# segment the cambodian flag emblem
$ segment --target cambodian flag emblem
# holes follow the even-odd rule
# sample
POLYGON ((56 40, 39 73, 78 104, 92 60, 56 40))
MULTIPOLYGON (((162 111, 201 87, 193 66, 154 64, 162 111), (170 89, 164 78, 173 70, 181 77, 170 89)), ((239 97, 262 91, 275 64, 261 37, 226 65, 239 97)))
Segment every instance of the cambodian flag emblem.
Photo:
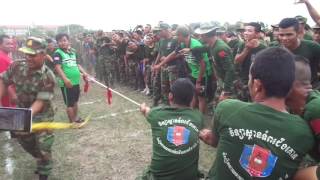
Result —
POLYGON ((182 126, 175 126, 173 127, 169 127, 167 133, 167 140, 171 143, 177 146, 183 145, 188 143, 189 142, 190 130, 182 126))
POLYGON ((242 167, 249 173, 251 177, 268 177, 272 172, 275 166, 278 157, 272 154, 270 150, 266 149, 263 148, 257 145, 252 146, 248 145, 244 145, 243 151, 239 161, 242 167))

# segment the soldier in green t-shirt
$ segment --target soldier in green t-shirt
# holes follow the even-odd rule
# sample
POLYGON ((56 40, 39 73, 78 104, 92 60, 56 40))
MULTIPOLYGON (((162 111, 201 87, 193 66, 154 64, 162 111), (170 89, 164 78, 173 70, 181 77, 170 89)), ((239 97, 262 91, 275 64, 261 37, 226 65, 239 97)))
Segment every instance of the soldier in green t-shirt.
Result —
POLYGON ((279 38, 280 44, 290 50, 293 54, 302 56, 309 60, 310 64, 312 78, 312 82, 313 88, 315 88, 320 85, 319 84, 319 78, 317 74, 319 72, 320 56, 320 45, 314 42, 305 40, 300 40, 299 37, 298 33, 299 27, 299 23, 297 19, 293 18, 284 18, 279 24, 280 29, 279 30, 279 38))
POLYGON ((312 41, 313 40, 312 33, 308 30, 310 29, 307 29, 311 27, 307 24, 307 18, 304 17, 300 15, 296 16, 295 18, 298 20, 299 24, 298 36, 300 40, 308 40, 312 41))
POLYGON ((312 27, 313 31, 313 41, 319 44, 320 44, 320 26, 318 25, 316 25, 312 27))
POLYGON ((260 24, 255 22, 252 22, 245 25, 244 40, 246 41, 241 44, 240 44, 235 57, 235 63, 240 69, 240 75, 239 79, 235 82, 236 91, 238 99, 245 101, 249 101, 250 97, 247 84, 248 84, 248 80, 249 70, 251 65, 254 60, 256 54, 263 49, 267 48, 263 42, 264 41, 259 40, 260 36, 261 29, 261 25, 260 24))
POLYGON ((145 36, 144 41, 145 44, 144 49, 144 58, 143 62, 144 66, 144 78, 145 88, 143 92, 144 93, 147 95, 151 95, 153 92, 152 83, 152 79, 151 75, 152 75, 151 71, 151 67, 153 64, 157 55, 157 52, 153 49, 155 49, 155 44, 153 40, 153 38, 151 34, 149 34, 145 36))
POLYGON ((232 52, 229 46, 223 41, 217 37, 216 30, 219 28, 213 24, 209 23, 202 23, 199 28, 195 30, 196 33, 201 35, 201 38, 207 45, 201 48, 196 48, 192 49, 192 53, 196 54, 199 53, 207 52, 208 55, 213 64, 214 71, 218 79, 218 86, 216 94, 217 98, 216 97, 216 102, 229 98, 234 94, 233 86, 233 82, 235 77, 234 70, 234 62, 233 64, 234 58, 232 52))
MULTIPOLYGON (((316 141, 315 151, 311 154, 314 160, 318 161, 319 159, 320 127, 320 95, 319 91, 312 90, 311 79, 311 72, 308 60, 301 56, 296 56, 295 61, 295 80, 292 88, 286 100, 286 103, 292 113, 296 114, 302 117, 309 125, 313 131, 314 136, 316 141)), ((306 171, 310 171, 305 169, 298 173, 296 177, 301 177, 301 174, 309 176, 314 174, 306 171)), ((309 161, 303 164, 307 166, 311 163, 311 165, 316 163, 313 161, 309 161)), ((311 178, 304 178, 307 179, 313 179, 311 178)))
MULTIPOLYGON (((163 60, 171 53, 175 50, 178 45, 178 42, 176 38, 174 38, 171 32, 170 27, 168 24, 164 23, 160 23, 158 28, 160 29, 159 35, 161 39, 160 38, 158 49, 158 55, 155 61, 155 64, 162 63, 163 60)), ((163 64, 164 66, 160 68, 159 67, 161 74, 161 91, 162 103, 166 105, 168 104, 168 97, 169 91, 171 86, 178 77, 179 73, 178 67, 179 59, 175 59, 169 63, 163 64)))
POLYGON ((181 49, 187 48, 191 49, 203 47, 202 43, 198 40, 191 37, 191 33, 188 27, 184 26, 179 26, 176 31, 178 42, 181 44, 159 64, 154 67, 155 70, 166 64, 180 57, 182 57, 187 65, 188 66, 189 74, 188 76, 194 84, 196 88, 196 92, 195 97, 192 103, 192 107, 196 108, 197 107, 199 108, 200 112, 205 113, 206 111, 206 95, 212 91, 212 66, 206 53, 202 53, 194 54, 192 52, 188 52, 184 53, 181 49))
POLYGON ((313 135, 307 123, 303 119, 298 116, 289 114, 286 109, 285 100, 292 86, 295 76, 295 70, 294 57, 288 50, 281 48, 269 48, 257 54, 250 70, 249 81, 249 89, 251 97, 254 103, 247 103, 236 100, 225 100, 218 105, 214 118, 214 126, 212 130, 203 130, 200 136, 206 143, 217 147, 217 154, 215 162, 209 173, 209 179, 256 179, 260 178, 269 179, 291 179, 298 169, 305 155, 312 150, 314 143, 313 135))
POLYGON ((170 106, 163 107, 159 107, 151 109, 144 104, 141 105, 141 111, 146 117, 151 126, 152 133, 153 149, 152 158, 150 166, 144 171, 142 176, 138 177, 137 180, 197 180, 198 178, 199 143, 199 133, 203 126, 203 116, 199 111, 191 109, 190 105, 194 95, 195 90, 194 86, 190 80, 185 78, 181 78, 176 80, 171 87, 169 97, 170 106))

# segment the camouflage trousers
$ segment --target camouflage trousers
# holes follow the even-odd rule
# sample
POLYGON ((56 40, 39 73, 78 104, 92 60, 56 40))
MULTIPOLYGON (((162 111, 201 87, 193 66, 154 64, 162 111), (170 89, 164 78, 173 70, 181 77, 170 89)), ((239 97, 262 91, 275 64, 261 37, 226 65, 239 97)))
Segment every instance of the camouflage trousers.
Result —
POLYGON ((112 57, 106 57, 102 63, 102 76, 104 81, 107 86, 113 86, 116 76, 116 59, 112 57))
POLYGON ((96 61, 95 68, 95 70, 96 78, 100 80, 103 80, 103 63, 105 60, 105 56, 101 55, 99 55, 96 61))
POLYGON ((140 64, 131 60, 129 60, 128 65, 128 80, 130 84, 129 85, 135 89, 142 89, 144 87, 144 83, 143 76, 142 72, 140 68, 140 64))
POLYGON ((160 101, 161 97, 161 76, 160 72, 154 72, 152 79, 153 79, 152 81, 153 97, 153 106, 158 106, 158 102, 160 101))
POLYGON ((152 83, 153 85, 152 80, 153 82, 152 76, 151 65, 146 65, 145 68, 145 82, 150 90, 152 90, 152 83))
POLYGON ((247 83, 245 83, 242 81, 238 79, 239 80, 234 81, 235 94, 236 98, 242 101, 246 102, 250 102, 251 100, 251 99, 247 83))
POLYGON ((128 79, 128 72, 126 68, 124 59, 122 58, 118 58, 117 61, 117 66, 118 68, 117 73, 119 73, 118 76, 121 83, 126 83, 128 79))
MULTIPOLYGON (((221 94, 223 91, 223 84, 222 80, 220 80, 218 79, 216 83, 217 85, 214 95, 214 98, 212 106, 213 110, 213 113, 215 109, 218 104, 219 102, 220 104, 220 98, 221 94)), ((237 97, 236 96, 234 92, 234 87, 231 91, 231 94, 229 95, 228 96, 233 99, 237 97)))
POLYGON ((52 155, 51 149, 54 141, 54 135, 52 132, 44 131, 43 132, 24 134, 14 133, 14 134, 18 141, 25 151, 32 155, 33 157, 37 159, 37 172, 41 175, 50 175, 53 166, 52 155))
POLYGON ((161 93, 162 103, 166 105, 169 105, 168 99, 169 91, 170 93, 170 88, 175 81, 179 78, 179 70, 177 66, 176 65, 172 65, 172 66, 165 67, 161 69, 161 93))

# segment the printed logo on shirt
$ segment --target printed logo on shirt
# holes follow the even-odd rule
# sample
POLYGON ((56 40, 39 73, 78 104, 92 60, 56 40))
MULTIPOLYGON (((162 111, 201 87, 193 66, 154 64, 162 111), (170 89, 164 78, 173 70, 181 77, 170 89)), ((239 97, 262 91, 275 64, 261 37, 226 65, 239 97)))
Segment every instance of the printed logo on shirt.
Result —
POLYGON ((167 135, 167 139, 168 141, 176 146, 178 146, 186 144, 189 142, 190 130, 182 126, 175 126, 173 127, 168 127, 167 135))
POLYGON ((261 147, 257 145, 252 146, 248 145, 245 145, 239 161, 241 166, 249 173, 251 177, 269 177, 272 172, 275 166, 278 157, 272 154, 270 150, 261 147))

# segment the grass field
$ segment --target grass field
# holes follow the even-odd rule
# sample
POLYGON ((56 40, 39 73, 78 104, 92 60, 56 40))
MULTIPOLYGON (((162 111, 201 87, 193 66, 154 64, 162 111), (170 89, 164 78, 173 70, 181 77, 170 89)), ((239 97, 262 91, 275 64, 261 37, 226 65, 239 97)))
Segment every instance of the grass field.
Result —
MULTIPOLYGON (((144 118, 139 112, 137 106, 113 94, 113 102, 111 106, 105 103, 105 90, 93 84, 88 93, 81 95, 80 104, 80 113, 83 118, 92 112, 92 119, 83 129, 71 130, 61 130, 55 132, 55 142, 53 148, 54 167, 52 174, 49 179, 55 180, 133 180, 149 164, 151 156, 151 133, 149 125, 144 118)), ((36 165, 35 160, 21 148, 15 139, 10 139, 7 132, 0 132, 0 180, 32 180, 38 178, 34 173, 36 165)), ((200 170, 207 172, 213 163, 216 150, 204 144, 201 144, 200 157, 200 170)), ((55 119, 59 121, 67 122, 67 118, 60 90, 56 89, 54 103, 57 108, 55 119)), ((149 98, 127 88, 118 86, 116 89, 131 98, 139 102, 145 102, 152 104, 149 98)), ((207 121, 211 118, 207 116, 207 121)))

